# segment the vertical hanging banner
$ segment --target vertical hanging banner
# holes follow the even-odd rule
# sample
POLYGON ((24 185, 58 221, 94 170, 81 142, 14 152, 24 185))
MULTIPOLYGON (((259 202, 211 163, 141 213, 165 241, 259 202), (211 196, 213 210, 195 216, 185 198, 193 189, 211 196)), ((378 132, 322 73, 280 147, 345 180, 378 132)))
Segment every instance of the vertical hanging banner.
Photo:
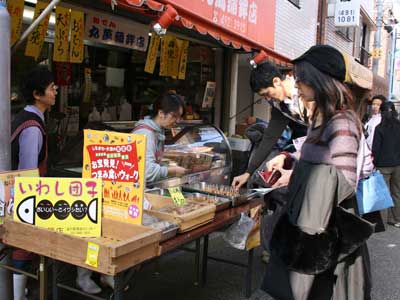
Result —
POLYGON ((141 224, 142 220, 144 189, 145 181, 144 174, 146 143, 146 137, 142 135, 90 130, 84 130, 84 138, 83 167, 82 176, 86 178, 101 178, 103 181, 103 211, 104 217, 129 223, 137 224, 141 224))
MULTIPOLYGON (((29 35, 25 51, 25 55, 37 59, 40 54, 44 41, 48 27, 49 20, 50 14, 44 18, 29 35)), ((34 20, 41 14, 43 10, 47 7, 48 3, 40 1, 37 1, 34 14, 34 20)))
POLYGON ((160 43, 161 38, 157 35, 153 34, 151 38, 147 55, 146 63, 145 66, 144 71, 148 73, 153 74, 157 60, 158 51, 160 43))
POLYGON ((17 41, 21 34, 22 23, 24 6, 24 0, 14 0, 12 1, 7 1, 7 8, 10 15, 11 21, 11 34, 10 41, 11 47, 17 41))
POLYGON ((97 179, 65 178, 43 178, 45 177, 31 178, 21 177, 15 179, 14 214, 14 220, 17 221, 67 234, 83 237, 101 237, 102 185, 101 180, 97 179))
POLYGON ((180 56, 179 69, 178 79, 180 79, 184 80, 186 76, 186 72, 188 53, 189 45, 189 41, 183 41, 181 52, 180 56))
POLYGON ((16 177, 39 177, 38 169, 30 169, 28 170, 20 170, 5 172, 0 172, 0 225, 2 225, 6 216, 11 216, 14 206, 14 183, 16 177))
POLYGON ((56 18, 55 33, 53 53, 53 61, 58 62, 69 62, 69 41, 70 19, 70 10, 60 6, 56 6, 56 18))
POLYGON ((69 54, 71 63, 82 63, 84 56, 84 13, 80 11, 74 11, 74 9, 71 13, 71 32, 69 50, 70 50, 69 54))

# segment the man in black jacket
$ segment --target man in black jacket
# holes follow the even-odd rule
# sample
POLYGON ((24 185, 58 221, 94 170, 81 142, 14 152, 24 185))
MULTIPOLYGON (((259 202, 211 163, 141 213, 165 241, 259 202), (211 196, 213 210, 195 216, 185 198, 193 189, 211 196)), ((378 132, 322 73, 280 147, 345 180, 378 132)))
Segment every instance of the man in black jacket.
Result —
POLYGON ((234 178, 232 184, 232 186, 238 189, 245 184, 256 170, 267 158, 280 137, 287 126, 291 127, 292 133, 292 138, 295 139, 306 135, 307 125, 306 109, 295 95, 295 83, 293 77, 289 76, 283 76, 276 66, 268 62, 264 62, 252 70, 250 77, 250 85, 253 92, 258 94, 266 99, 271 106, 271 117, 268 127, 264 132, 262 139, 255 151, 251 156, 245 173, 234 178))

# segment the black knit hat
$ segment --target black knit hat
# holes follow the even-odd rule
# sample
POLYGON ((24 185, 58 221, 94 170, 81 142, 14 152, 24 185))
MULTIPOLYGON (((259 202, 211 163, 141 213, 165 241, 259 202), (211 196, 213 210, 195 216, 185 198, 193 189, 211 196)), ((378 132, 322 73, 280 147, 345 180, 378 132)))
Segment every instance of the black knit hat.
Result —
POLYGON ((342 54, 335 48, 331 46, 327 45, 316 45, 313 46, 303 54, 299 57, 291 61, 295 64, 302 61, 306 61, 312 65, 317 69, 322 72, 331 76, 343 82, 345 80, 346 72, 346 67, 344 58, 342 54))

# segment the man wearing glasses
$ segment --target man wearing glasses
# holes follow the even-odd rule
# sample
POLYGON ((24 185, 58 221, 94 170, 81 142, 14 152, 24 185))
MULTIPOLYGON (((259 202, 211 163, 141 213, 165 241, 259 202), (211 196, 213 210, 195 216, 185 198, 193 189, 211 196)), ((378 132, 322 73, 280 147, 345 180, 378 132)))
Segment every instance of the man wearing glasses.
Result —
POLYGON ((246 183, 250 177, 262 164, 268 157, 287 126, 292 130, 292 140, 306 135, 308 122, 307 114, 307 110, 297 96, 293 77, 281 73, 276 66, 268 62, 263 62, 252 70, 250 77, 250 85, 253 92, 265 98, 271 107, 271 118, 267 127, 264 131, 261 141, 255 149, 250 158, 246 172, 238 176, 233 179, 232 186, 238 189, 246 183))

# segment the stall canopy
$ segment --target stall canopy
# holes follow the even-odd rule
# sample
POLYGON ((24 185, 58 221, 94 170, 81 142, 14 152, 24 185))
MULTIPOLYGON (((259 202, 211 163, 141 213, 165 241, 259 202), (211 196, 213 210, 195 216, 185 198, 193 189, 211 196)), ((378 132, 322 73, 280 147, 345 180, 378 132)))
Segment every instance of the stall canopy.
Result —
POLYGON ((275 20, 276 0, 165 0, 101 0, 119 8, 147 14, 148 10, 162 12, 167 4, 171 5, 177 10, 178 14, 175 24, 196 30, 203 35, 209 34, 214 38, 221 41, 226 45, 238 49, 242 48, 247 51, 256 50, 263 50, 268 54, 268 59, 276 61, 280 64, 286 64, 289 59, 273 51, 274 45, 275 20))

